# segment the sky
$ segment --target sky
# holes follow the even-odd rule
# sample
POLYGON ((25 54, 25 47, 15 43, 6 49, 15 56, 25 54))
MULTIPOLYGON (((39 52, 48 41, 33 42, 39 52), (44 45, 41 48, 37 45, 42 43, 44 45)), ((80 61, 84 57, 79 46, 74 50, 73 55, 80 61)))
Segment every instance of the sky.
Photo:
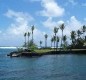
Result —
MULTIPOLYGON (((84 25, 86 25, 86 0, 0 0, 0 46, 20 46, 24 44, 24 33, 27 32, 31 32, 31 26, 33 25, 35 26, 34 33, 34 41, 39 47, 39 42, 40 40, 43 41, 43 46, 44 44, 44 35, 47 34, 48 34, 48 46, 50 46, 50 40, 53 35, 54 35, 53 30, 53 29, 55 26, 58 27, 63 23, 65 24, 64 35, 67 35, 70 40, 70 33, 72 30, 76 30, 75 31, 79 29, 84 25)), ((61 31, 60 28, 57 34, 60 38, 61 36, 61 31)), ((30 38, 31 40, 31 35, 30 38)))

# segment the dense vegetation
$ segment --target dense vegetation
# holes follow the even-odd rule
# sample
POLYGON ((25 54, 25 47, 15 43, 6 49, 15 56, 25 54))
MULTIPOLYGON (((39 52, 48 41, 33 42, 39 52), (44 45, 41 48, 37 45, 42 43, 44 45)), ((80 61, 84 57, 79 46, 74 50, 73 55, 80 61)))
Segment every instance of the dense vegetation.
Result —
MULTIPOLYGON (((70 34, 70 38, 71 42, 69 44, 67 41, 67 37, 68 39, 67 35, 64 35, 64 32, 65 26, 66 25, 62 24, 58 27, 60 28, 54 27, 53 33, 54 32, 53 38, 52 36, 51 39, 51 47, 50 48, 52 48, 54 43, 54 48, 56 51, 58 48, 58 43, 61 42, 60 45, 60 49, 82 49, 80 48, 85 49, 86 49, 86 34, 85 36, 86 32, 86 26, 84 25, 81 27, 82 28, 76 31, 71 31, 70 34), (56 34, 58 34, 58 30, 61 30, 62 31, 62 35, 61 38, 56 34)), ((37 46, 34 42, 34 35, 33 37, 35 26, 34 28, 34 24, 31 28, 31 33, 29 32, 25 33, 24 36, 25 40, 24 47, 28 49, 35 50, 33 49, 37 49, 37 46), (29 38, 32 34, 32 38, 30 41, 29 38), (28 41, 26 41, 26 37, 28 37, 28 41)), ((42 46, 43 41, 40 40, 39 44, 40 42, 40 48, 44 48, 42 49, 46 48, 46 49, 50 47, 47 46, 47 41, 48 35, 46 34, 44 35, 45 43, 45 47, 42 46)))

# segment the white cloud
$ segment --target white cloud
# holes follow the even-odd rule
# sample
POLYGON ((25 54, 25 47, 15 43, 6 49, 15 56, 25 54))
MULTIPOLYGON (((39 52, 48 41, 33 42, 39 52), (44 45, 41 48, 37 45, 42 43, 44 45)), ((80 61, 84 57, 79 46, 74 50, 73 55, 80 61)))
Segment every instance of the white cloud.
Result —
POLYGON ((84 18, 84 21, 86 21, 86 18, 84 18))
POLYGON ((42 23, 44 26, 52 30, 53 30, 54 27, 58 27, 63 23, 65 22, 61 20, 59 21, 54 21, 50 16, 47 20, 42 23))
MULTIPOLYGON (((27 31, 31 32, 31 24, 34 20, 34 19, 30 14, 22 12, 17 12, 12 10, 8 10, 5 14, 5 16, 11 19, 12 21, 12 22, 8 28, 3 31, 5 32, 2 32, 2 37, 0 41, 4 44, 1 45, 11 45, 18 46, 23 44, 24 42, 24 36, 23 36, 25 32, 29 32, 27 31), (3 43, 3 41, 5 42, 7 43, 3 43)), ((39 39, 44 38, 42 36, 42 32, 36 28, 35 27, 34 34, 34 40, 37 42, 39 36, 39 39)))
POLYGON ((53 21, 51 17, 49 18, 45 21, 43 23, 44 26, 48 28, 53 29, 57 24, 57 23, 53 21))
POLYGON ((34 31, 34 42, 38 44, 39 46, 39 42, 40 40, 44 42, 44 34, 45 32, 38 30, 40 29, 35 28, 34 31))
MULTIPOLYGON (((22 45, 24 41, 24 38, 23 33, 27 31, 30 31, 31 33, 31 28, 30 24, 31 25, 30 23, 35 19, 32 17, 31 16, 31 15, 27 13, 21 12, 17 12, 12 10, 8 10, 6 14, 4 15, 6 16, 12 20, 13 21, 10 25, 4 32, 0 31, 0 33, 5 33, 2 35, 0 34, 2 37, 0 38, 0 42, 4 44, 3 45, 7 45, 5 44, 17 46, 18 45, 22 45), (3 42, 4 40, 4 43, 3 42)), ((73 16, 67 21, 65 21, 65 25, 64 35, 70 36, 68 35, 70 35, 70 31, 73 30, 77 30, 81 28, 82 24, 81 22, 77 20, 75 16, 73 16)), ((48 33, 46 34, 49 34, 48 41, 50 44, 50 40, 52 33, 53 35, 53 30, 54 26, 60 27, 58 26, 63 23, 64 23, 64 21, 60 20, 61 21, 55 21, 57 20, 54 21, 52 17, 48 17, 48 18, 47 20, 43 22, 43 25, 48 28, 49 28, 50 32, 51 30, 50 34, 48 33)), ((42 40, 44 45, 44 36, 45 32, 38 30, 40 29, 35 28, 34 33, 34 39, 37 45, 38 43, 39 45, 39 41, 42 40)), ((58 35, 61 36, 61 30, 59 30, 58 35)))
MULTIPOLYGON (((58 27, 63 23, 65 24, 64 35, 67 35, 69 38, 70 34, 70 33, 73 29, 75 31, 79 29, 80 29, 83 24, 84 23, 82 23, 78 20, 77 20, 75 16, 72 16, 72 18, 71 16, 69 20, 64 22, 65 21, 59 20, 61 21, 55 21, 51 19, 53 18, 48 18, 44 23, 43 21, 43 25, 48 28, 52 31, 51 34, 52 35, 53 34, 53 30, 55 26, 58 27)), ((60 29, 59 29, 58 34, 60 37, 62 33, 60 29)))
POLYGON ((71 30, 77 30, 81 28, 82 24, 81 22, 77 20, 75 16, 72 16, 68 22, 67 20, 67 27, 71 30))
POLYGON ((41 0, 41 4, 44 9, 38 13, 40 13, 40 15, 48 17, 58 17, 64 15, 64 13, 65 9, 61 7, 57 4, 55 0, 41 0))
POLYGON ((33 20, 33 16, 32 18, 28 13, 18 12, 16 12, 12 10, 8 10, 6 14, 5 14, 7 17, 12 19, 13 21, 14 19, 14 22, 10 24, 9 28, 7 29, 7 33, 11 34, 18 35, 22 34, 28 30, 30 28, 27 26, 31 26, 28 24, 33 20))

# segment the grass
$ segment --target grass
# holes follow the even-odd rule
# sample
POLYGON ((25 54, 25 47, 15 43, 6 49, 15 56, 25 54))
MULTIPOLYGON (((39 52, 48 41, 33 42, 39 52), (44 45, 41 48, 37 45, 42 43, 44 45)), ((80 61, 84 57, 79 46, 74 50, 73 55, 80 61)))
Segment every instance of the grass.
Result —
MULTIPOLYGON (((42 53, 45 54, 48 52, 52 51, 56 51, 53 49, 35 49, 37 50, 33 50, 37 53, 42 54, 42 53)), ((85 50, 86 50, 86 49, 70 49, 73 51, 78 51, 81 50, 79 51, 85 50)), ((69 50, 60 50, 63 51, 71 51, 69 50)), ((56 50, 59 51, 59 50, 60 49, 56 50)))
POLYGON ((54 50, 52 49, 35 49, 37 50, 33 50, 37 53, 44 53, 49 52, 54 50))

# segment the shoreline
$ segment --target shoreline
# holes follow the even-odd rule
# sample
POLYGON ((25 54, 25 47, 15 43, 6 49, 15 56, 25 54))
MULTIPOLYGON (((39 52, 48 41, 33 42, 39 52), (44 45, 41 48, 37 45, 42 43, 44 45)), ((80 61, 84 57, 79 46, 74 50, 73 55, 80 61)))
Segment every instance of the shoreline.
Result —
POLYGON ((86 49, 73 49, 71 50, 66 50, 52 51, 45 52, 39 53, 40 52, 36 53, 38 52, 32 52, 24 51, 22 52, 14 51, 8 54, 7 55, 7 56, 14 57, 27 56, 27 57, 38 56, 48 55, 61 54, 86 54, 86 49))

